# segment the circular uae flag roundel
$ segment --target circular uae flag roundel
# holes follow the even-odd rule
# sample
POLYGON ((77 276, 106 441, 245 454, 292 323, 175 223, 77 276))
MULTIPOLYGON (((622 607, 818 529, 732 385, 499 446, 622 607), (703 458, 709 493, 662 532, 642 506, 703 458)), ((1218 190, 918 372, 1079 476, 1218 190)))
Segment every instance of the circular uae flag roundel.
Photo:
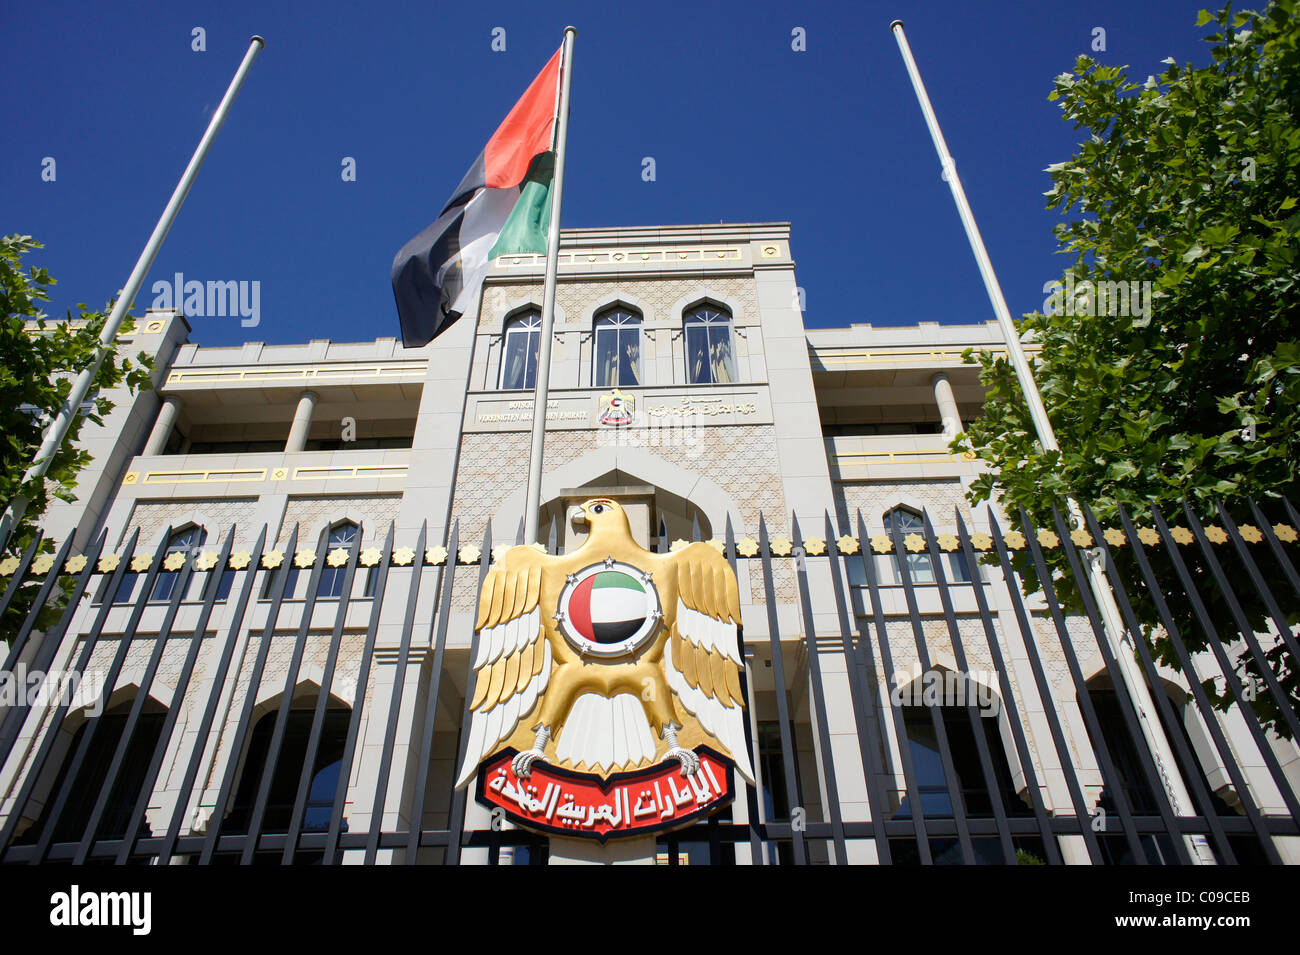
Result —
POLYGON ((635 635, 645 622, 647 615, 647 602, 645 588, 636 578, 619 570, 603 570, 577 583, 569 602, 569 619, 579 635, 593 643, 604 644, 620 643, 635 635))
POLYGON ((633 567, 616 563, 611 560, 587 568, 571 578, 560 599, 562 622, 561 628, 570 643, 585 653, 608 656, 630 651, 655 631, 658 618, 658 598, 648 576, 633 567))

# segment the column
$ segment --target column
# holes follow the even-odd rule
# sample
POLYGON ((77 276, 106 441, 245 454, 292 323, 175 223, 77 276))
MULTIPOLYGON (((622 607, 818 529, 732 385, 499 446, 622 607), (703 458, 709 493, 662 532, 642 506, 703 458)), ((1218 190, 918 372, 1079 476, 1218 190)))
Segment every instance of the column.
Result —
POLYGON ((313 413, 318 396, 315 392, 308 390, 301 393, 285 449, 285 453, 290 453, 303 451, 310 431, 313 413))
POLYGON ((182 405, 181 399, 175 395, 168 395, 164 399, 149 437, 142 454, 148 456, 155 456, 165 453, 167 440, 174 426, 182 405))
POLYGON ((943 424, 945 434, 950 439, 963 431, 963 427, 957 405, 949 379, 945 373, 939 372, 934 375, 931 380, 943 424))

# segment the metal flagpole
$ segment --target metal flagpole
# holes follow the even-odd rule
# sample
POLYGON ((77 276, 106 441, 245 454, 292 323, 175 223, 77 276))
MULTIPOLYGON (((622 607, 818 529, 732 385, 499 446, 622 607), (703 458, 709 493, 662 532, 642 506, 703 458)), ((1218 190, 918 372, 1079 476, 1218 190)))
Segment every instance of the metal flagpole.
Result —
MULTIPOLYGON (((901 20, 894 20, 889 26, 896 39, 915 92, 940 159, 943 179, 948 183, 999 324, 1039 440, 1045 451, 1059 451, 1059 446, 997 278, 908 43, 901 20)), ((1102 566, 1089 556, 1089 586, 1102 614, 1106 639, 1119 664, 1146 741, 1153 754, 1176 816, 1194 813, 1193 805, 1164 733, 1157 720, 1154 700, 1134 658, 1134 649, 1102 566)), ((1204 836, 1189 836, 1194 861, 1204 864, 1216 864, 1204 836)), ((1081 508, 1072 497, 1066 502, 1074 527, 1084 527, 1081 508)))
MULTIPOLYGON (((118 298, 102 331, 94 361, 79 374, 55 421, 48 428, 41 446, 23 479, 23 484, 43 476, 63 442, 82 403, 87 397, 104 359, 112 348, 129 309, 182 205, 212 144, 245 80, 253 62, 266 44, 262 37, 254 35, 240 65, 123 289, 118 298)), ((31 502, 20 494, 9 504, 0 520, 0 552, 8 545, 9 539, 31 502)))
POLYGON ((577 30, 572 26, 566 26, 563 47, 555 144, 555 168, 548 235, 543 308, 536 382, 527 495, 525 505, 525 529, 523 541, 529 544, 538 542, 538 534, 546 409, 549 391, 550 363, 558 266, 558 255, 568 121, 573 48, 577 30))

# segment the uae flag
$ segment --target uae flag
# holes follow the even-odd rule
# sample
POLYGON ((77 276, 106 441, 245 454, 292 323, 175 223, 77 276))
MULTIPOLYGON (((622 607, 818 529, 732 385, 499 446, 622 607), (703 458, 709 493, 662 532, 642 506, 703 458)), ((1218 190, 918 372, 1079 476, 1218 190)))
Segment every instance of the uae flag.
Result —
POLYGON ((636 634, 646 619, 648 602, 644 586, 632 576, 621 571, 605 570, 586 578, 574 588, 568 603, 568 617, 570 624, 579 635, 594 643, 605 644, 618 643, 636 634))
POLYGON ((562 47, 541 71, 492 136, 434 222, 408 242, 397 254, 392 265, 392 283, 405 347, 423 346, 445 330, 469 307, 493 259, 505 254, 545 253, 550 216, 550 191, 554 170, 553 135, 556 119, 562 47))

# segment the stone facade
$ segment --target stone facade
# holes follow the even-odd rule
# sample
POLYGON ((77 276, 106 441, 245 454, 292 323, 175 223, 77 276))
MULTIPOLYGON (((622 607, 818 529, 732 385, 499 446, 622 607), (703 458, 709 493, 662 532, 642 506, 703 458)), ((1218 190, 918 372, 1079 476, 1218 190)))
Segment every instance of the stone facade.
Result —
MULTIPOLYGON (((545 436, 542 511, 562 521, 585 487, 650 495, 652 541, 661 522, 676 539, 698 524, 704 536, 758 537, 761 517, 771 537, 823 535, 828 511, 836 534, 855 533, 859 510, 873 535, 891 508, 927 509, 938 530, 951 530, 954 507, 973 529, 987 530, 988 513, 968 503, 965 492, 981 465, 950 454, 947 442, 983 402, 975 368, 960 361, 963 348, 1000 348, 996 325, 804 329, 787 224, 568 230, 563 236, 550 396, 557 413, 545 436), (640 315, 641 346, 636 416, 627 426, 612 427, 599 420, 607 387, 593 381, 593 320, 611 304, 640 315), (683 318, 702 301, 728 316, 734 380, 689 381, 683 318)), ((505 323, 541 301, 542 259, 519 255, 493 265, 476 311, 423 349, 402 349, 393 340, 206 349, 187 342, 188 326, 177 313, 149 313, 140 336, 159 359, 157 393, 124 398, 104 426, 85 432, 96 454, 84 503, 53 506, 46 525, 59 540, 74 534, 78 553, 103 530, 115 551, 138 529, 140 552, 154 552, 168 526, 202 525, 209 551, 237 524, 236 549, 248 548, 265 525, 269 548, 284 548, 295 524, 300 549, 314 548, 320 531, 341 519, 363 525, 363 547, 378 546, 393 527, 396 547, 445 543, 455 520, 461 545, 514 542, 520 526, 530 438, 531 394, 499 389, 505 323), (159 399, 175 400, 167 428, 157 424, 159 399)), ((236 623, 237 590, 217 604, 185 700, 172 700, 195 619, 197 586, 186 600, 151 691, 160 706, 182 706, 175 742, 150 804, 151 818, 163 818, 177 798, 192 798, 196 833, 232 763, 233 737, 262 639, 271 639, 253 718, 276 711, 301 632, 305 644, 292 699, 310 704, 325 679, 334 628, 341 639, 330 679, 331 706, 353 704, 371 607, 366 572, 358 572, 345 620, 338 620, 339 593, 317 601, 308 620, 302 580, 284 602, 285 618, 268 627, 264 574, 250 584, 247 614, 236 623), (223 703, 210 739, 195 740, 200 701, 215 691, 223 703), (194 746, 203 754, 201 781, 192 797, 176 788, 194 746), (238 641, 230 675, 214 687, 219 652, 225 640, 238 641)), ((833 763, 845 819, 868 815, 846 659, 826 559, 807 558, 815 660, 810 662, 795 562, 779 560, 773 574, 774 606, 768 606, 760 561, 739 566, 754 732, 777 719, 772 643, 784 662, 801 771, 810 782, 806 809, 827 819, 824 767, 833 763), (823 672, 829 752, 820 744, 816 696, 808 691, 815 661, 823 672)), ((444 569, 393 570, 380 611, 357 758, 349 780, 347 818, 367 825, 387 721, 375 715, 402 691, 401 738, 393 755, 386 823, 404 819, 414 781, 426 777, 408 743, 420 722, 429 683, 432 610, 444 569), (406 673, 396 668, 411 573, 424 574, 406 673)), ((1062 710, 1070 757, 1097 798, 1096 763, 1074 703, 1075 689, 1041 602, 1030 607, 1053 701, 1040 700, 1005 584, 988 572, 983 580, 1045 802, 1051 811, 1070 811, 1060 766, 1042 714, 1047 704, 1062 710)), ((481 567, 455 567, 439 728, 423 825, 445 819, 481 567)), ((890 557, 875 557, 894 672, 919 670, 916 636, 890 557)), ((900 743, 889 716, 890 689, 864 582, 847 573, 855 630, 871 637, 875 713, 896 768, 900 743)), ((922 640, 934 666, 957 669, 957 655, 935 587, 916 590, 922 640)), ((969 671, 994 672, 986 630, 969 600, 956 610, 969 671)), ((145 611, 116 683, 128 687, 146 671, 163 608, 145 611)), ((90 665, 110 671, 128 620, 126 608, 113 608, 90 665)), ((1072 618, 1069 627, 1088 679, 1104 672, 1088 622, 1072 618)), ((24 764, 11 760, 0 779, 0 809, 7 812, 24 764)), ((1020 786, 1025 780, 1004 714, 1000 730, 1010 771, 1020 786)), ((94 615, 78 616, 64 660, 94 615)), ((484 827, 484 813, 471 802, 466 827, 484 827)), ((857 844, 854 861, 873 860, 873 846, 857 844)), ((731 810, 741 822, 747 811, 741 798, 731 810)), ((903 792, 896 772, 885 787, 903 792)))

